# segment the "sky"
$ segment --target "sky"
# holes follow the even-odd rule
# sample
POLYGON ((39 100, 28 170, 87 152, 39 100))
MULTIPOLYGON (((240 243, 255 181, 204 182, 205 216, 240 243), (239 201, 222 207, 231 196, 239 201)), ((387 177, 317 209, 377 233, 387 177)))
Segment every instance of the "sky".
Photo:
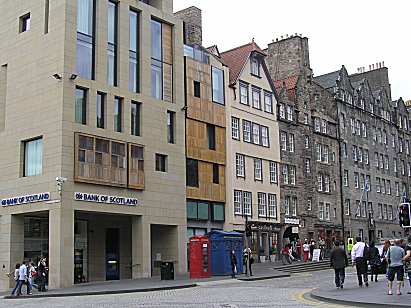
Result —
POLYGON ((358 67, 364 67, 368 71, 369 65, 384 61, 384 65, 388 68, 393 100, 402 97, 404 101, 411 100, 411 64, 411 7, 411 0, 405 0, 355 0, 334 1, 330 0, 288 0, 284 1, 272 0, 256 0, 252 1, 238 0, 174 0, 174 12, 178 11, 191 6, 196 6, 202 10, 203 33, 203 46, 208 47, 216 44, 221 52, 249 43, 254 38, 256 43, 263 49, 274 39, 297 33, 309 38, 310 62, 315 77, 324 74, 338 70, 343 64, 347 69, 349 74, 356 73, 358 67))

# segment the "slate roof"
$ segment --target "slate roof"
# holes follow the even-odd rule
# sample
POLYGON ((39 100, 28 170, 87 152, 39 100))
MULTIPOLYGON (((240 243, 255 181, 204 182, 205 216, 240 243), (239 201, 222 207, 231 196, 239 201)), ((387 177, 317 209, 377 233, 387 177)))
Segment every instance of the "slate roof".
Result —
POLYGON ((299 76, 297 75, 293 75, 295 76, 290 76, 279 80, 275 80, 274 83, 275 89, 276 87, 277 92, 280 92, 284 85, 285 85, 288 90, 295 89, 299 76))
POLYGON ((314 81, 321 86, 326 89, 328 89, 334 87, 336 83, 336 80, 338 80, 338 75, 339 77, 340 70, 333 72, 315 77, 314 76, 314 81))
POLYGON ((251 52, 255 51, 261 53, 262 55, 266 55, 260 48, 253 40, 252 42, 221 53, 220 54, 223 61, 229 68, 229 84, 234 84, 237 80, 243 69, 243 68, 247 61, 251 52))

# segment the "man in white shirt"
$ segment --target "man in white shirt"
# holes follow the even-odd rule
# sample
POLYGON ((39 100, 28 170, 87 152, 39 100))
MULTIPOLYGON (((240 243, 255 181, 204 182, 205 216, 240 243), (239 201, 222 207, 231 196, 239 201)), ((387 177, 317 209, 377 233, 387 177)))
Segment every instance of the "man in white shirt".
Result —
POLYGON ((363 278, 366 286, 367 287, 369 286, 368 282, 367 267, 367 262, 365 258, 364 257, 364 250, 366 245, 363 241, 362 243, 361 237, 356 237, 356 243, 353 247, 351 254, 352 262, 352 266, 356 265, 357 276, 358 280, 358 284, 361 288, 363 284, 363 278))
MULTIPOLYGON (((28 275, 27 270, 26 261, 23 261, 22 264, 19 269, 19 283, 17 293, 17 295, 22 295, 21 289, 24 283, 29 283, 28 280, 28 275)), ((30 292, 30 288, 28 284, 27 287, 27 294, 29 295, 33 294, 30 292)))

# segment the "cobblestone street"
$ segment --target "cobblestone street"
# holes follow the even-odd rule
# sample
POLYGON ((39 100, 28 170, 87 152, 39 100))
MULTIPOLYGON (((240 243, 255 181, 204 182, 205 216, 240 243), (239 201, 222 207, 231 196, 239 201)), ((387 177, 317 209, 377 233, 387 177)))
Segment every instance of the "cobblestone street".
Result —
MULTIPOLYGON (((248 282, 233 280, 212 281, 201 283, 198 287, 186 289, 137 293, 110 295, 49 298, 37 298, 14 300, 0 300, 0 307, 82 307, 97 307, 101 308, 108 307, 210 307, 214 308, 221 307, 227 308, 234 307, 310 307, 318 306, 337 307, 337 306, 316 301, 305 296, 311 289, 332 284, 333 280, 333 273, 329 270, 312 273, 292 274, 290 278, 285 278, 248 282)), ((353 280, 352 270, 348 269, 348 279, 353 280)))

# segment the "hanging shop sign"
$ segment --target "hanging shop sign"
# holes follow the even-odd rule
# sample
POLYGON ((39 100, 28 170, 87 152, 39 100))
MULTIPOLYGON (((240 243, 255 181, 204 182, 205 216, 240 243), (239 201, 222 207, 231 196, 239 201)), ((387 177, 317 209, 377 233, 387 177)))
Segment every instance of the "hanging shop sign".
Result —
POLYGON ((138 204, 138 199, 134 198, 129 198, 116 196, 112 196, 95 194, 83 193, 79 192, 75 192, 74 195, 74 200, 79 201, 95 202, 100 203, 114 204, 121 205, 126 205, 133 206, 138 204))
POLYGON ((299 219, 287 218, 285 218, 285 224, 292 224, 299 225, 299 219))
POLYGON ((24 204, 46 201, 50 199, 50 192, 46 192, 42 193, 34 194, 22 196, 17 197, 5 198, 1 200, 1 205, 4 206, 10 206, 24 204))

